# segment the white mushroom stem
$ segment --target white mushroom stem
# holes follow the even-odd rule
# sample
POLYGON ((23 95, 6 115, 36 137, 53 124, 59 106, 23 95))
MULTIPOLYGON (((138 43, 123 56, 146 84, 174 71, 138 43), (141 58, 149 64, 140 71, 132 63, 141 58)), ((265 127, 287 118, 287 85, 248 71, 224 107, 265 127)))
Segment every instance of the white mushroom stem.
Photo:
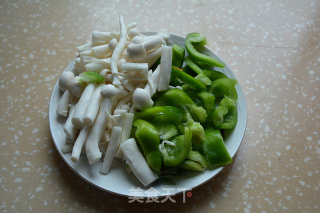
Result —
POLYGON ((160 75, 158 91, 163 91, 168 90, 168 88, 170 81, 171 76, 172 58, 172 47, 166 46, 163 45, 161 48, 162 49, 161 53, 160 70, 160 75))
POLYGON ((137 23, 135 22, 133 22, 127 25, 127 29, 128 31, 132 29, 137 27, 137 23))
POLYGON ((153 100, 151 98, 149 91, 146 90, 141 88, 138 88, 134 91, 132 99, 133 103, 133 104, 137 109, 141 110, 145 108, 150 107, 153 105, 153 100))
POLYGON ((66 71, 62 73, 59 78, 59 86, 60 90, 65 91, 68 87, 68 82, 74 78, 74 73, 70 71, 66 71))
POLYGON ((137 35, 133 37, 131 42, 135 44, 139 44, 144 42, 145 40, 146 42, 146 37, 142 35, 137 35))
POLYGON ((107 119, 110 119, 109 115, 110 115, 111 110, 113 102, 113 100, 108 98, 103 100, 100 108, 99 113, 90 131, 85 144, 86 150, 86 155, 88 159, 89 164, 92 165, 98 162, 102 156, 101 152, 99 148, 99 143, 102 137, 107 125, 107 119))
POLYGON ((72 151, 73 145, 73 144, 68 143, 64 143, 60 148, 60 149, 63 154, 70 153, 72 151))
POLYGON ((68 139, 72 141, 75 141, 78 131, 78 130, 73 124, 71 120, 75 110, 75 106, 73 104, 70 109, 69 115, 66 121, 63 129, 68 139))
POLYGON ((93 56, 93 52, 90 50, 87 50, 80 52, 80 55, 79 53, 80 57, 83 56, 81 57, 86 56, 93 56))
POLYGON ((82 63, 81 64, 81 60, 80 57, 77 57, 74 62, 74 65, 77 71, 77 74, 84 72, 85 69, 82 63))
POLYGON ((126 44, 127 30, 122 16, 120 14, 119 18, 120 26, 120 37, 119 42, 113 52, 111 59, 111 64, 110 62, 112 74, 114 75, 113 78, 113 85, 117 86, 121 86, 121 83, 119 78, 116 74, 118 73, 118 69, 117 64, 119 60, 120 56, 124 49, 126 44))
POLYGON ((133 28, 129 30, 128 28, 128 35, 129 39, 131 39, 135 37, 136 36, 140 35, 140 31, 136 28, 133 28))
POLYGON ((122 130, 122 127, 116 126, 115 126, 112 128, 111 139, 108 145, 105 156, 104 155, 104 160, 101 166, 100 173, 105 174, 107 174, 109 171, 115 154, 120 142, 122 130))
POLYGON ((110 53, 114 50, 109 47, 109 44, 103 44, 105 45, 96 46, 92 48, 91 47, 92 54, 94 57, 99 58, 104 58, 110 53))
POLYGON ((115 38, 111 40, 110 40, 108 48, 112 50, 113 51, 116 47, 118 43, 117 39, 115 38))
POLYGON ((74 162, 78 162, 79 160, 80 155, 84 144, 87 138, 90 128, 88 125, 85 125, 80 132, 74 144, 72 151, 71 160, 74 162))
POLYGON ((129 139, 131 133, 133 120, 134 119, 134 115, 135 114, 131 113, 126 112, 124 116, 124 120, 123 129, 120 142, 121 143, 127 140, 128 139, 129 139))
POLYGON ((130 102, 132 98, 133 92, 129 92, 126 96, 119 100, 115 108, 115 110, 120 109, 122 109, 122 105, 123 106, 129 102, 130 102))
POLYGON ((84 125, 84 119, 85 113, 89 104, 89 101, 95 88, 95 84, 91 83, 87 85, 80 98, 77 104, 76 103, 76 108, 73 116, 72 117, 72 122, 77 128, 81 129, 84 125))
POLYGON ((112 39, 116 37, 116 34, 113 32, 105 32, 97 31, 93 31, 92 34, 92 46, 95 46, 105 44, 107 43, 112 39))
POLYGON ((149 68, 158 60, 161 55, 161 48, 159 48, 147 54, 145 57, 138 60, 133 60, 134 62, 147 63, 148 63, 148 68, 149 68))
POLYGON ((148 79, 148 83, 145 88, 146 90, 149 89, 151 98, 154 95, 158 89, 160 76, 160 66, 157 66, 157 67, 154 72, 151 73, 151 77, 149 78, 148 79))
POLYGON ((80 98, 85 87, 85 84, 81 81, 81 77, 79 76, 75 76, 74 78, 69 81, 68 85, 68 89, 72 94, 73 95, 78 98, 80 98))
POLYGON ((109 69, 110 67, 109 61, 108 60, 104 60, 102 59, 100 60, 95 60, 85 65, 85 67, 86 71, 95 72, 100 72, 104 69, 109 69))
POLYGON ((162 45, 165 44, 165 43, 161 36, 155 35, 157 36, 152 36, 151 38, 146 40, 143 42, 138 44, 132 43, 128 45, 127 50, 127 57, 133 60, 138 60, 144 58, 150 50, 151 51, 157 49, 162 45))
POLYGON ((114 115, 112 116, 113 120, 113 126, 118 126, 123 127, 125 120, 125 115, 127 112, 126 110, 122 109, 115 109, 114 111, 114 115))
POLYGON ((79 53, 83 51, 90 50, 92 45, 91 46, 91 42, 87 42, 89 43, 86 43, 77 47, 77 49, 79 52, 79 53))
POLYGON ((150 168, 147 163, 145 159, 141 153, 135 141, 132 137, 124 142, 120 145, 120 148, 124 157, 125 158, 127 163, 135 175, 141 183, 145 186, 147 186, 156 180, 158 177, 150 168))
POLYGON ((148 64, 146 63, 122 63, 120 66, 121 72, 125 72, 123 73, 130 72, 143 72, 141 73, 146 74, 148 71, 148 64))
POLYGON ((97 86, 92 94, 92 95, 90 99, 89 104, 86 110, 84 118, 84 123, 85 121, 86 125, 91 126, 96 118, 97 115, 99 110, 100 105, 102 100, 102 96, 100 95, 101 89, 104 85, 105 84, 100 84, 102 85, 97 86))
POLYGON ((59 115, 65 117, 69 116, 68 115, 69 104, 72 98, 72 95, 69 90, 65 90, 65 91, 62 96, 60 100, 59 101, 56 112, 59 115))

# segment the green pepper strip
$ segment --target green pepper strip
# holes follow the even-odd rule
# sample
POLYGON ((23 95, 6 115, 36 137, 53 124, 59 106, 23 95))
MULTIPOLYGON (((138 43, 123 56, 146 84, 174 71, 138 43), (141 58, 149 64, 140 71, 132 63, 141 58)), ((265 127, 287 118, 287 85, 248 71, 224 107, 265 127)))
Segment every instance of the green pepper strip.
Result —
POLYGON ((203 149, 205 156, 208 161, 208 164, 209 168, 215 168, 226 165, 232 162, 232 159, 227 150, 224 144, 224 142, 221 134, 219 130, 216 130, 211 128, 207 128, 205 131, 206 138, 203 143, 203 149))
POLYGON ((238 95, 235 86, 237 83, 238 82, 234 79, 228 78, 221 78, 214 81, 213 82, 210 87, 210 92, 212 92, 215 96, 217 98, 223 98, 226 96, 236 101, 237 101, 238 97, 238 95))
POLYGON ((185 52, 185 49, 176 44, 175 43, 172 47, 172 65, 177 67, 181 68, 183 64, 185 52))
POLYGON ((226 97, 221 100, 220 104, 215 110, 212 116, 215 127, 222 129, 232 129, 236 126, 237 120, 237 109, 235 101, 227 97, 226 97))
POLYGON ((171 122, 177 124, 181 123, 183 115, 183 114, 182 110, 173 106, 153 106, 155 107, 146 108, 140 112, 136 113, 135 112, 134 120, 140 119, 144 119, 150 121, 152 121, 158 123, 164 123, 171 122))
POLYGON ((135 136, 140 145, 141 146, 146 157, 147 162, 150 167, 156 171, 160 171, 162 163, 162 159, 160 149, 159 151, 160 138, 157 129, 150 123, 144 120, 140 119, 136 120, 135 120, 133 124, 137 129, 135 133, 135 136))
POLYGON ((215 108, 215 96, 211 93, 205 91, 201 91, 203 92, 198 93, 198 97, 199 97, 202 103, 202 105, 206 111, 209 119, 212 114, 215 108))
POLYGON ((191 99, 187 93, 179 89, 173 88, 175 89, 170 89, 165 92, 156 98, 155 102, 159 105, 168 105, 176 107, 180 107, 189 104, 193 104, 193 100, 191 99))
POLYGON ((172 66, 171 81, 176 78, 180 79, 182 81, 186 84, 190 86, 192 88, 196 90, 206 90, 206 86, 200 81, 197 79, 196 79, 190 75, 184 72, 180 69, 174 66, 172 66))
POLYGON ((208 76, 211 81, 214 81, 220 78, 229 78, 223 73, 218 71, 212 70, 205 70, 207 69, 203 70, 203 71, 206 75, 207 76, 208 76))
POLYGON ((185 59, 186 64, 195 72, 198 74, 195 78, 199 80, 204 84, 207 86, 211 84, 212 82, 200 67, 190 59, 191 58, 187 56, 185 59))
POLYGON ((199 33, 191 33, 187 35, 185 42, 185 46, 191 58, 197 62, 213 66, 221 67, 222 69, 225 65, 223 63, 216 59, 207 55, 201 53, 196 50, 195 46, 199 46, 201 47, 205 45, 206 43, 206 37, 199 33))
POLYGON ((165 144, 161 144, 160 146, 160 150, 162 154, 163 160, 165 166, 178 166, 183 163, 184 159, 185 160, 189 153, 191 148, 191 143, 192 137, 190 129, 186 126, 184 132, 184 135, 180 135, 172 139, 171 142, 175 145, 165 144))

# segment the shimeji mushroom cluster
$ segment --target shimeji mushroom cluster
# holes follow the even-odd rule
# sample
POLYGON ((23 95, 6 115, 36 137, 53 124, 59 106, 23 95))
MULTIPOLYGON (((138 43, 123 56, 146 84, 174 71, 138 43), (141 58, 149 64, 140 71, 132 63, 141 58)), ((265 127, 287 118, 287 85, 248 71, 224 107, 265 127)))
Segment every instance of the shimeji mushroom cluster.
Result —
POLYGON ((79 55, 74 62, 74 69, 63 72, 59 79, 59 88, 64 92, 57 106, 57 114, 67 118, 63 129, 67 136, 67 141, 62 150, 66 152, 72 152, 71 160, 78 163, 81 152, 85 152, 90 166, 100 161, 105 151, 104 158, 100 172, 106 175, 109 171, 114 156, 119 156, 125 159, 138 179, 146 186, 157 178, 156 174, 149 168, 138 148, 134 139, 130 137, 131 129, 135 111, 140 110, 153 105, 152 96, 158 91, 168 90, 171 72, 172 50, 166 43, 169 37, 168 33, 160 33, 150 36, 146 36, 140 33, 135 23, 125 25, 123 17, 119 16, 120 32, 108 32, 92 31, 92 42, 78 47, 79 55), (82 80, 85 72, 97 73, 104 78, 100 83, 82 80), (153 72, 150 67, 161 57, 160 64, 153 72), (101 141, 108 142, 106 151, 100 147, 101 141))

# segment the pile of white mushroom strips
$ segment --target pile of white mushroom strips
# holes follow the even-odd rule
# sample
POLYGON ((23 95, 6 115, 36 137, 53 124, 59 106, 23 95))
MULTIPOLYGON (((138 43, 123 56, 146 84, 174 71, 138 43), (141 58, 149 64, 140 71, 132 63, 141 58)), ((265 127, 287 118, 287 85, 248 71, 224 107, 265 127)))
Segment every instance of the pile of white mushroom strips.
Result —
POLYGON ((136 23, 125 25, 123 17, 119 15, 120 32, 110 32, 92 31, 92 42, 78 47, 79 55, 74 62, 74 69, 63 72, 59 79, 59 88, 64 92, 57 106, 57 114, 67 118, 63 129, 67 136, 66 144, 62 148, 63 153, 72 152, 71 157, 72 162, 78 162, 81 152, 85 153, 90 165, 98 163, 104 154, 104 158, 99 172, 106 175, 109 171, 114 157, 124 159, 138 179, 146 186, 159 178, 149 167, 139 149, 134 138, 130 138, 131 129, 135 111, 140 110, 153 105, 152 96, 158 91, 168 90, 171 73, 172 55, 172 48, 166 45, 169 35, 163 32, 150 36, 146 36, 140 33, 136 23), (101 84, 93 83, 86 84, 81 81, 81 73, 86 71, 99 73, 105 78, 105 82, 101 84), (161 57, 160 64, 153 72, 150 67, 161 57), (106 150, 101 148, 101 144, 108 144, 106 150))

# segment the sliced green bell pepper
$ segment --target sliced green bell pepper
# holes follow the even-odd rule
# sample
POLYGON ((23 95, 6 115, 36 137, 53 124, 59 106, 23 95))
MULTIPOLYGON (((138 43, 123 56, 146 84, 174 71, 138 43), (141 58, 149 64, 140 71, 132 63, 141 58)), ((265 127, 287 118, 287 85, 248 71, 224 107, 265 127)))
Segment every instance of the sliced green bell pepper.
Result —
POLYGON ((195 78, 197 79, 207 86, 211 84, 212 82, 200 67, 189 58, 191 57, 186 57, 185 60, 186 64, 195 72, 198 74, 195 78))
POLYGON ((192 145, 193 149, 200 151, 202 151, 202 144, 205 138, 205 134, 203 126, 199 123, 197 122, 193 122, 190 127, 190 129, 192 133, 192 145))
POLYGON ((212 70, 203 70, 203 71, 206 75, 207 76, 208 76, 211 81, 214 81, 220 78, 229 78, 223 73, 218 71, 212 70))
POLYGON ((154 123, 153 125, 155 126, 158 131, 159 135, 161 140, 167 140, 179 134, 179 132, 176 126, 172 123, 154 123))
POLYGON ((213 82, 210 87, 210 92, 212 92, 216 97, 217 98, 223 98, 226 96, 236 101, 237 101, 238 97, 238 95, 235 86, 237 83, 238 82, 234 79, 228 78, 221 78, 214 81, 213 82))
POLYGON ((201 106, 197 106, 196 104, 191 104, 193 105, 186 105, 186 106, 188 110, 191 114, 192 116, 195 120, 201 122, 199 123, 204 123, 206 121, 207 117, 207 113, 205 109, 201 106))
POLYGON ((197 48, 204 47, 202 46, 206 45, 206 37, 199 33, 191 33, 187 35, 185 42, 185 46, 188 53, 191 58, 197 63, 203 64, 220 67, 223 68, 225 65, 223 63, 216 59, 212 57, 201 53, 197 51, 197 48))
POLYGON ((236 126, 237 120, 237 107, 235 101, 230 98, 226 97, 222 99, 219 106, 217 107, 213 113, 212 117, 215 127, 222 129, 232 129, 236 126))
POLYGON ((215 168, 226 165, 232 162, 232 159, 226 148, 224 144, 223 138, 219 130, 216 130, 211 128, 207 128, 206 127, 205 132, 206 137, 203 143, 203 151, 206 158, 207 159, 209 168, 215 168))
POLYGON ((162 94, 157 97, 155 101, 156 104, 159 105, 168 105, 172 106, 179 107, 189 104, 193 104, 193 100, 189 97, 187 93, 179 89, 173 88, 175 89, 170 89, 166 91, 162 94))
POLYGON ((186 73, 181 69, 177 68, 179 67, 172 66, 171 79, 171 81, 173 81, 177 78, 192 88, 196 90, 206 90, 206 85, 201 82, 200 80, 196 79, 190 75, 186 73))
POLYGON ((134 114, 134 120, 139 119, 143 119, 147 120, 151 122, 160 123, 166 123, 170 122, 178 124, 181 123, 183 115, 183 111, 180 109, 176 107, 172 106, 156 106, 152 107, 146 108, 140 112, 134 114))
POLYGON ((184 135, 180 135, 175 137, 170 141, 173 144, 162 143, 160 146, 160 150, 162 154, 163 160, 164 165, 169 167, 174 166, 178 166, 183 163, 190 151, 191 147, 191 143, 192 137, 190 129, 186 126, 184 133, 184 135))
POLYGON ((177 67, 180 68, 182 67, 184 59, 185 51, 185 49, 176 44, 175 43, 172 47, 172 65, 177 67))
POLYGON ((182 163, 181 167, 187 170, 193 171, 200 172, 204 171, 207 167, 207 162, 204 156, 202 156, 199 152, 195 151, 190 151, 188 155, 186 160, 182 163))
POLYGON ((146 160, 149 166, 156 171, 160 171, 162 163, 162 159, 160 149, 159 151, 160 138, 157 129, 150 123, 144 120, 140 119, 133 121, 133 125, 137 128, 135 132, 135 136, 141 147, 146 157, 146 160))
POLYGON ((206 111, 209 119, 210 116, 211 117, 212 114, 215 108, 215 96, 211 93, 204 91, 198 93, 198 97, 199 97, 202 103, 202 105, 206 111))

